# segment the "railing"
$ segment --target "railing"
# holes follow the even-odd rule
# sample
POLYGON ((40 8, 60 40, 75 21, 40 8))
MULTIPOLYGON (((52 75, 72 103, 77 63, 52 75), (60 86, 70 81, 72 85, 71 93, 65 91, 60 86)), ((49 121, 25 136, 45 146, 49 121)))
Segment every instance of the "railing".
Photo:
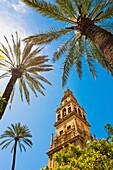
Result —
POLYGON ((81 135, 81 129, 79 132, 78 130, 76 131, 72 129, 70 130, 65 132, 61 135, 57 137, 55 137, 53 144, 50 149, 50 150, 55 148, 56 147, 57 147, 68 141, 74 137, 79 135, 80 133, 81 135))

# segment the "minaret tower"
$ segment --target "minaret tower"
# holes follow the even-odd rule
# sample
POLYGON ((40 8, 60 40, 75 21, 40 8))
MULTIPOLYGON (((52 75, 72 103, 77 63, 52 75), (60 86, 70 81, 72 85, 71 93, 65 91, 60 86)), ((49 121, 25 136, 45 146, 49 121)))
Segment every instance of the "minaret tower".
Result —
POLYGON ((50 143, 50 149, 47 153, 48 157, 49 157, 48 166, 54 168, 55 166, 55 162, 52 156, 55 152, 57 152, 62 149, 63 146, 67 146, 70 143, 74 143, 77 147, 82 148, 83 148, 84 144, 84 140, 88 140, 91 139, 90 126, 86 119, 86 113, 84 109, 79 105, 72 92, 68 89, 64 92, 64 95, 61 101, 60 107, 56 109, 56 121, 54 125, 56 129, 56 132, 55 137, 52 133, 51 145, 50 143))

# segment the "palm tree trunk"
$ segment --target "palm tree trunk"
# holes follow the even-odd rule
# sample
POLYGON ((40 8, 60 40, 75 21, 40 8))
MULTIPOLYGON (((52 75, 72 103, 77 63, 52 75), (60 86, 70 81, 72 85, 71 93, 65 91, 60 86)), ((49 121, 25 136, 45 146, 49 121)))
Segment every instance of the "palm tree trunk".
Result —
POLYGON ((17 142, 16 138, 15 141, 14 148, 13 157, 12 170, 14 170, 15 166, 16 156, 17 142))
POLYGON ((9 81, 9 83, 8 83, 6 88, 3 94, 2 98, 5 98, 5 101, 7 102, 3 103, 2 113, 1 111, 0 113, 0 119, 1 119, 3 115, 9 100, 11 93, 16 82, 17 78, 16 76, 12 76, 9 81))
POLYGON ((85 24, 83 28, 86 36, 92 40, 94 43, 95 41, 96 46, 100 48, 100 49, 104 55, 107 61, 110 63, 111 67, 113 67, 113 35, 109 32, 105 30, 100 27, 93 24, 87 23, 89 24, 85 24))

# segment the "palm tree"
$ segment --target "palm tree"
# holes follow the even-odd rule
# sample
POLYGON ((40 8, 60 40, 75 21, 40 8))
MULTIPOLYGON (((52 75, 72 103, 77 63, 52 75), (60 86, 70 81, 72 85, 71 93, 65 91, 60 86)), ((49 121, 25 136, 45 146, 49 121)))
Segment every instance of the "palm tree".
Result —
POLYGON ((95 60, 105 68, 113 75, 113 36, 110 31, 113 31, 113 20, 108 20, 113 17, 113 0, 60 0, 56 0, 52 2, 48 2, 45 0, 21 0, 29 6, 36 9, 36 11, 45 16, 52 18, 59 21, 63 23, 63 28, 59 28, 57 29, 54 27, 47 31, 40 34, 34 35, 29 37, 24 40, 27 42, 31 42, 35 44, 50 44, 53 40, 57 40, 63 36, 65 37, 61 39, 60 43, 58 50, 54 53, 53 60, 55 63, 60 57, 65 56, 63 76, 63 86, 65 85, 71 69, 74 64, 78 74, 81 79, 82 77, 82 63, 84 60, 83 56, 85 56, 85 60, 87 61, 89 69, 95 79, 96 77, 96 71, 94 65, 95 60))
POLYGON ((1 42, 1 45, 3 50, 2 51, 5 55, 5 56, 4 60, 1 60, 0 63, 0 69, 5 72, 1 74, 0 77, 1 78, 5 78, 3 77, 11 76, 11 77, 8 83, 2 96, 3 99, 4 97, 6 101, 3 105, 3 110, 4 111, 0 112, 0 119, 1 119, 3 115, 9 100, 10 97, 10 102, 11 104, 13 99, 14 93, 14 88, 15 84, 19 79, 19 89, 22 102, 23 100, 23 93, 29 105, 30 101, 30 98, 28 89, 28 85, 34 93, 36 97, 37 95, 36 91, 39 91, 43 96, 44 94, 43 90, 45 89, 43 85, 42 85, 40 81, 42 81, 46 83, 51 84, 48 80, 43 77, 40 73, 52 70, 52 65, 46 63, 49 59, 44 55, 38 55, 38 53, 43 49, 39 48, 39 47, 32 50, 32 44, 27 43, 24 48, 22 52, 21 49, 21 43, 19 38, 18 37, 18 33, 16 33, 16 38, 15 40, 13 34, 12 37, 12 48, 7 38, 5 36, 5 38, 7 45, 8 46, 3 45, 1 42))
POLYGON ((16 157, 17 145, 18 145, 21 152, 22 152, 22 150, 26 151, 26 149, 24 145, 25 144, 29 146, 30 147, 32 147, 32 142, 29 138, 33 137, 32 136, 29 129, 26 125, 22 125, 19 123, 14 123, 16 124, 11 124, 11 126, 7 128, 9 129, 7 130, 1 135, 0 139, 6 139, 4 140, 0 143, 1 146, 2 144, 2 149, 5 149, 3 148, 7 149, 8 145, 9 146, 12 142, 13 144, 11 151, 12 152, 13 150, 13 155, 12 170, 14 170, 15 166, 16 157))

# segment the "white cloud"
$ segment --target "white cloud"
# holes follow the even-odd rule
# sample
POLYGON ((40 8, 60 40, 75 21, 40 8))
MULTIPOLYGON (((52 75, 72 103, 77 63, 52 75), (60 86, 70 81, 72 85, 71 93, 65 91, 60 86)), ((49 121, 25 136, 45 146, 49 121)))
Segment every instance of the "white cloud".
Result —
POLYGON ((14 10, 16 12, 22 13, 26 13, 30 10, 29 9, 21 0, 15 1, 17 0, 0 0, 1 5, 3 6, 3 5, 10 9, 14 10))
MULTIPOLYGON (((14 34, 16 31, 20 34, 18 35, 23 38, 27 36, 27 31, 25 30, 29 30, 27 28, 26 13, 27 15, 26 11, 27 11, 26 7, 20 0, 17 2, 14 0, 6 1, 8 0, 0 0, 0 43, 1 41, 5 42, 4 41, 3 35, 5 35, 8 37, 12 35, 10 34, 14 34)), ((8 39, 10 39, 9 37, 8 39)))
POLYGON ((28 9, 25 5, 25 4, 20 1, 20 2, 12 4, 13 9, 18 12, 21 13, 25 13, 29 10, 28 9))

